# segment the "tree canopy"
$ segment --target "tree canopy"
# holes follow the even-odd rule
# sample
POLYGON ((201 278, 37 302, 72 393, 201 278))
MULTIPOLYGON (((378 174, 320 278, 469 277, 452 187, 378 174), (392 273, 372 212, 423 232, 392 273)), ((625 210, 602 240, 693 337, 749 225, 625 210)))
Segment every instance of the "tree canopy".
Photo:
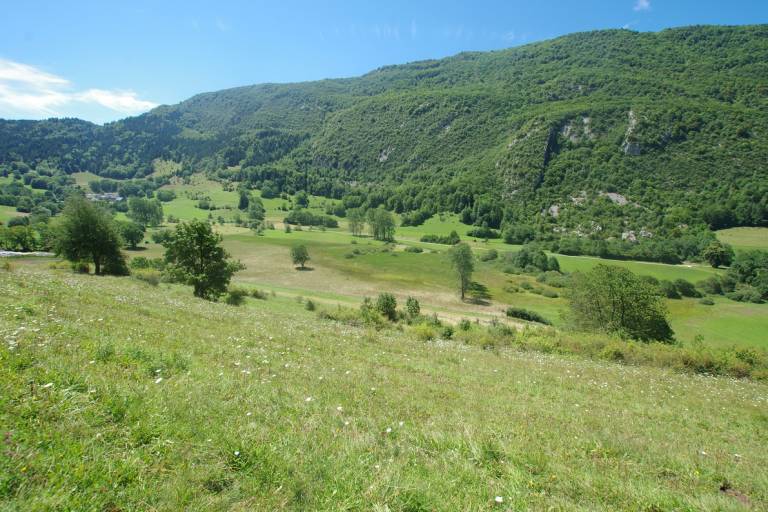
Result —
POLYGON ((240 262, 230 260, 229 255, 221 246, 222 236, 213 232, 211 225, 201 220, 179 223, 163 243, 165 250, 165 258, 168 273, 177 281, 193 286, 195 296, 210 300, 216 300, 227 291, 228 284, 234 273, 245 268, 240 262))

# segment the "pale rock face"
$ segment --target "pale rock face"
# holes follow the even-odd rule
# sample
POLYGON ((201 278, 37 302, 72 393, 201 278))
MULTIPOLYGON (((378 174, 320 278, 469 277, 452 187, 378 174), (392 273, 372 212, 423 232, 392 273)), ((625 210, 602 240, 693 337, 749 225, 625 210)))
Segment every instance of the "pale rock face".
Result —
POLYGON ((626 155, 633 156, 637 156, 641 154, 642 149, 639 143, 634 140, 634 134, 637 124, 637 118, 634 112, 631 109, 628 114, 629 122, 624 141, 622 145, 622 149, 626 155))

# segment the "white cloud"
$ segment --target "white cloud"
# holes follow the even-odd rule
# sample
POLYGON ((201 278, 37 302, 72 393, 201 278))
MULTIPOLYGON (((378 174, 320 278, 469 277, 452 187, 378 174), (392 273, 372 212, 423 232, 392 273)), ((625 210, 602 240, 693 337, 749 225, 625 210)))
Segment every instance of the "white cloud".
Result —
POLYGON ((109 90, 92 88, 82 91, 76 90, 71 82, 64 78, 44 71, 36 67, 0 58, 0 117, 19 118, 42 118, 76 114, 80 110, 92 110, 92 106, 107 109, 112 113, 99 117, 114 118, 115 114, 128 115, 137 114, 155 107, 156 103, 139 98, 135 92, 128 90, 109 90))
POLYGON ((650 0, 637 0, 634 7, 634 11, 643 11, 650 10, 651 8, 651 4, 650 0))

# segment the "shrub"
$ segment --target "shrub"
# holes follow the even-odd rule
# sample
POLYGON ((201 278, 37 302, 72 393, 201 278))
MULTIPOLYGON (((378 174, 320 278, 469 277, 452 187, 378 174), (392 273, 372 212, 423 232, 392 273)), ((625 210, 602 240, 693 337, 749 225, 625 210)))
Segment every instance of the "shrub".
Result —
POLYGON ((406 302, 406 309, 407 315, 411 318, 417 318, 420 314, 420 303, 416 298, 408 296, 406 302))
POLYGON ((377 299, 375 307, 375 310, 383 316, 391 321, 397 320, 397 314, 396 309, 397 303, 395 298, 391 293, 380 293, 377 299))
POLYGON ((681 296, 677 288, 673 282, 667 280, 663 280, 659 282, 659 289, 662 296, 671 299, 680 299, 681 296))
POLYGON ((471 324, 470 320, 466 319, 461 319, 459 323, 459 326, 460 330, 465 331, 469 331, 470 327, 471 329, 471 324))
POLYGON ((551 325, 551 322, 550 322, 538 313, 536 312, 516 307, 508 307, 505 313, 507 317, 511 317, 533 322, 540 323, 546 325, 551 325))
POLYGON ((472 229, 467 232, 467 235, 471 237, 485 239, 497 239, 501 237, 501 234, 497 231, 491 228, 486 226, 482 227, 479 227, 472 229))
POLYGON ((551 290, 543 290, 541 294, 543 296, 547 298, 557 298, 559 297, 558 293, 551 290))
POLYGON ((261 300, 267 300, 268 297, 267 292, 258 289, 254 289, 250 291, 251 298, 252 297, 261 300))
POLYGON ((305 304, 305 309, 308 311, 315 311, 316 307, 314 302, 313 301, 308 299, 305 304))
POLYGON ((494 249, 491 249, 487 251, 480 254, 479 258, 480 260, 485 262, 494 260, 498 258, 498 251, 494 249))
POLYGON ((715 302, 710 298, 707 297, 700 299, 698 302, 703 305, 708 305, 710 306, 715 304, 715 302))
POLYGON ((741 302, 762 303, 763 301, 761 293, 755 288, 749 285, 738 285, 735 290, 726 294, 727 297, 735 301, 741 302))
POLYGON ((701 297, 701 295, 692 283, 682 278, 677 278, 674 282, 675 287, 681 296, 686 297, 695 297, 693 298, 701 297))
POLYGON ((697 282, 697 287, 705 293, 713 295, 722 295, 724 292, 723 287, 721 282, 718 278, 713 276, 701 281, 697 282))
POLYGON ((238 306, 242 305, 245 301, 245 299, 249 294, 248 290, 238 287, 234 287, 229 289, 226 296, 225 301, 228 305, 238 306))
POLYGON ((428 341, 432 340, 436 338, 436 333, 433 327, 425 323, 421 323, 411 328, 411 330, 416 337, 418 339, 422 341, 428 341))
POLYGON ((419 247, 411 246, 409 246, 404 249, 405 252, 414 253, 422 253, 423 251, 423 249, 419 247))
POLYGON ((158 286, 161 281, 162 275, 159 271, 151 269, 141 269, 133 272, 132 275, 135 278, 153 286, 158 286))
POLYGON ((449 235, 445 236, 437 235, 433 234, 429 234, 422 236, 420 240, 421 242, 434 243, 448 245, 456 245, 461 241, 458 234, 454 229, 449 235))

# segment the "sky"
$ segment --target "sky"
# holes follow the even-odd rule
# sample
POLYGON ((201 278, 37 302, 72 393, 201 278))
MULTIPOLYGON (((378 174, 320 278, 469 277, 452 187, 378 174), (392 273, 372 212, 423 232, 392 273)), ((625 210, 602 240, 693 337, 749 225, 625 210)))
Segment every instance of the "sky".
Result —
POLYGON ((160 104, 175 104, 197 93, 262 82, 291 82, 360 75, 381 66, 452 55, 462 51, 502 49, 581 31, 614 28, 648 31, 695 24, 755 24, 768 22, 768 0, 493 0, 452 1, 448 0, 326 1, 322 0, 182 1, 76 1, 0 0, 0 118, 41 119, 52 117, 78 117, 100 123, 142 113, 160 104))

